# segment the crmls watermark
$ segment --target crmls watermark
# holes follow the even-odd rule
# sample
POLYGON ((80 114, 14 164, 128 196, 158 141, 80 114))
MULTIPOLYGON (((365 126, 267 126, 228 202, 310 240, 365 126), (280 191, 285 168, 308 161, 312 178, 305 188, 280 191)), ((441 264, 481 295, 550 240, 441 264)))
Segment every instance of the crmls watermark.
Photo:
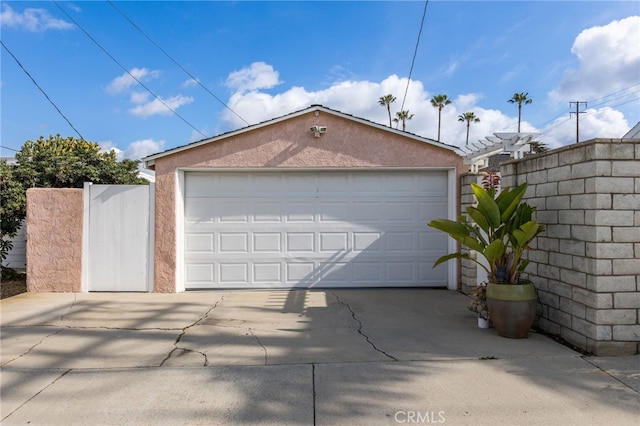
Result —
POLYGON ((445 423, 445 411, 439 411, 438 412, 432 411, 416 411, 408 410, 406 411, 397 411, 394 416, 394 420, 398 423, 405 424, 432 424, 445 423))

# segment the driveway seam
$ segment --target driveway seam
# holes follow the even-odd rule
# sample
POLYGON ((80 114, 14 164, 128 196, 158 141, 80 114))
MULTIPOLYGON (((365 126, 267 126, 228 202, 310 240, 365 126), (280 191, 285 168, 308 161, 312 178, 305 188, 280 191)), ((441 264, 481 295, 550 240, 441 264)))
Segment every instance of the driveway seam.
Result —
POLYGON ((347 308, 350 312, 352 317, 358 324, 357 333, 364 337, 367 342, 373 349, 380 353, 384 355, 395 362, 399 360, 378 347, 370 340, 372 339, 362 331, 363 325, 362 321, 357 317, 355 312, 349 304, 341 300, 334 292, 329 292, 334 296, 338 302, 347 308))
POLYGON ((315 363, 311 363, 312 371, 312 410, 313 426, 316 426, 316 395, 315 374, 315 363))
POLYGON ((12 415, 23 407, 40 394, 45 390, 51 386, 60 379, 73 370, 71 369, 67 369, 67 370, 63 372, 63 373, 41 389, 23 403, 17 407, 10 413, 1 419, 0 422, 3 422, 12 415))

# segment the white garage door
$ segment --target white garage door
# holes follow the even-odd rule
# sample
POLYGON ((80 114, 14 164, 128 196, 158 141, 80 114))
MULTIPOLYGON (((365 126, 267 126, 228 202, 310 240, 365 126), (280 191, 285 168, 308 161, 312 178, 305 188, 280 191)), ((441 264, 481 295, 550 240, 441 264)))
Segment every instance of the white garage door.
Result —
POLYGON ((429 219, 447 217, 447 172, 387 171, 354 171, 350 172, 311 171, 307 172, 187 172, 185 178, 185 289, 233 288, 388 287, 442 287, 447 285, 447 265, 432 269, 433 261, 447 252, 447 236, 427 226, 429 219))

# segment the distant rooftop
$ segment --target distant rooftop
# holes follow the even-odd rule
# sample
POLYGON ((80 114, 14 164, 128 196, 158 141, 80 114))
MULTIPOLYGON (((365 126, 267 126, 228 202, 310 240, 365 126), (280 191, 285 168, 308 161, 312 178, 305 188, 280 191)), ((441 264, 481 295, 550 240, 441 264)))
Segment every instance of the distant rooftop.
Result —
POLYGON ((622 139, 635 139, 640 138, 640 122, 639 122, 623 136, 622 139))

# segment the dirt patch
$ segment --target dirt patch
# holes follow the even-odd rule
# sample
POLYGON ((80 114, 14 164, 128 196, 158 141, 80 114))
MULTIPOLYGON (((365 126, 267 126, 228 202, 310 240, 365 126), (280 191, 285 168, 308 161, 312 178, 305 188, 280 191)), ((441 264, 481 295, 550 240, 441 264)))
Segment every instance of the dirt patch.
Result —
POLYGON ((3 299, 17 295, 23 293, 27 292, 26 283, 26 274, 24 273, 16 272, 6 277, 6 271, 3 270, 3 275, 2 279, 0 283, 0 287, 1 299, 3 299))

